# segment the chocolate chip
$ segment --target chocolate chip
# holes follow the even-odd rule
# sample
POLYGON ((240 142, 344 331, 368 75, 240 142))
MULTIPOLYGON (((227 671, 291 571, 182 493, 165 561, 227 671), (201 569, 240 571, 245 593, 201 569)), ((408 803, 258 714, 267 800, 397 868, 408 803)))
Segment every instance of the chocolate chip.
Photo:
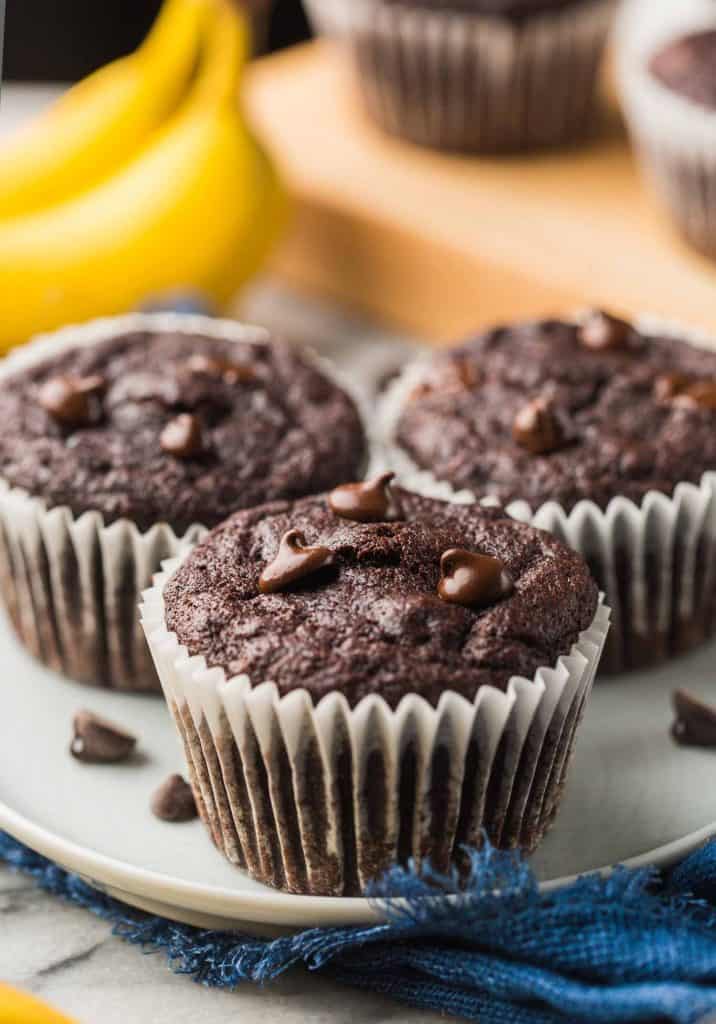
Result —
POLYGON ((675 404, 688 408, 716 411, 716 381, 699 381, 690 385, 676 396, 675 400, 675 404))
POLYGON ((150 806, 153 814, 161 820, 169 822, 185 822, 195 819, 198 815, 196 803, 191 787, 180 774, 172 774, 162 783, 153 795, 150 806))
POLYGON ((475 362, 462 355, 453 355, 450 359, 432 370, 430 376, 426 375, 423 379, 410 394, 408 401, 413 401, 436 391, 443 393, 456 393, 473 390, 479 385, 482 379, 482 375, 475 362))
POLYGON ((255 380, 256 375, 254 370, 251 366, 238 364, 226 359, 197 353, 188 358, 187 367, 191 373, 202 374, 219 379, 223 378, 226 383, 233 384, 255 380))
POLYGON ((389 517, 391 505, 390 484, 396 474, 388 472, 372 480, 359 483, 345 484, 334 489, 329 495, 328 502, 332 511, 340 517, 358 522, 383 522, 389 517))
POLYGON ((513 426, 513 437, 516 442, 533 454, 547 454, 555 451, 564 446, 565 440, 564 432, 559 421, 556 416, 553 405, 547 398, 537 398, 521 409, 515 418, 513 426))
POLYGON ((60 376, 49 378, 41 387, 38 396, 39 404, 57 421, 67 426, 84 426, 98 418, 100 397, 106 386, 105 379, 97 375, 85 377, 60 376))
POLYGON ((136 744, 136 738, 115 724, 89 711, 84 710, 77 713, 73 720, 73 737, 70 747, 71 755, 84 763, 116 763, 127 759, 131 754, 136 744))
POLYGON ((270 594, 285 589, 295 582, 318 571, 329 563, 332 557, 330 549, 323 547, 305 547, 305 537, 297 530, 289 530, 281 539, 278 552, 274 560, 266 566, 259 579, 259 590, 264 594, 270 594))
POLYGON ((671 731, 671 735, 677 743, 686 746, 716 747, 716 706, 709 705, 701 701, 686 690, 681 689, 673 692, 672 699, 675 716, 671 731))
POLYGON ((439 597, 444 601, 470 607, 487 607, 507 597, 514 588, 514 583, 501 560, 491 556, 456 548, 446 551, 441 558, 441 576, 438 586, 439 597))
POLYGON ((196 416, 185 413, 179 415, 166 424, 160 436, 160 443, 163 451, 181 459, 186 459, 194 457, 203 451, 203 442, 201 425, 196 416))
POLYGON ((608 351, 622 349, 626 346, 633 329, 630 323, 600 310, 590 312, 578 329, 578 339, 582 346, 593 351, 608 351))
POLYGON ((689 378, 682 374, 675 373, 659 375, 654 382, 654 396, 660 401, 669 401, 684 391, 689 386, 689 378))

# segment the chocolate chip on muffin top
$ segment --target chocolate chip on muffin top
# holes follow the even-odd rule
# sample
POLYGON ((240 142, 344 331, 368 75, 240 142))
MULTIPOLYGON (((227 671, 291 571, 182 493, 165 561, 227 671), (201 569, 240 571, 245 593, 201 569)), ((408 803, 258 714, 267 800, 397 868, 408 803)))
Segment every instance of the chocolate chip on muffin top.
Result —
POLYGON ((650 73, 663 85, 685 98, 710 109, 716 108, 716 28, 697 32, 672 40, 652 57, 649 64, 650 73))
POLYGON ((359 476, 366 443, 353 401, 298 350, 278 341, 235 341, 177 332, 142 332, 113 337, 99 343, 68 350, 0 381, 0 417, 5 425, 0 440, 0 474, 8 483, 45 499, 49 505, 67 505, 75 515, 98 509, 108 523, 126 516, 142 529, 166 520, 180 533, 195 522, 213 526, 238 508, 319 491, 359 476))
POLYGON ((436 355, 401 410, 394 439, 418 465, 458 488, 468 488, 480 495, 494 495, 504 504, 524 498, 534 509, 551 499, 570 509, 581 499, 590 499, 604 508, 614 496, 623 495, 639 502, 650 489, 670 494, 681 480, 698 483, 705 472, 716 469, 716 354, 669 338, 647 336, 620 319, 596 311, 578 325, 550 319, 487 331, 457 350, 436 355))
POLYGON ((592 622, 597 606, 597 589, 582 559, 548 534, 512 520, 501 510, 449 504, 392 488, 393 518, 380 522, 364 522, 335 514, 326 495, 269 505, 235 514, 193 551, 169 581, 164 592, 167 627, 192 654, 203 654, 211 666, 221 666, 231 676, 246 673, 254 685, 271 679, 282 694, 305 687, 315 702, 332 690, 342 692, 352 706, 368 694, 379 694, 394 708, 407 693, 418 693, 435 706, 445 690, 455 690, 471 700, 484 684, 504 689, 513 674, 531 678, 540 666, 552 666, 592 622))

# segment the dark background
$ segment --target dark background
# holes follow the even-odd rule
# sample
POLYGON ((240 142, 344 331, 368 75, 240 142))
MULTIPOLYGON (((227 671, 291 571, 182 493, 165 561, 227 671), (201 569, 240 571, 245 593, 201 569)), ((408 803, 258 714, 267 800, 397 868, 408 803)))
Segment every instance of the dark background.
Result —
MULTIPOLYGON (((7 0, 5 42, 4 77, 8 79, 59 81, 76 80, 115 57, 131 51, 144 36, 160 5, 160 0, 7 0)), ((276 0, 270 20, 268 42, 269 49, 276 49, 307 36, 308 31, 299 0, 276 0)))

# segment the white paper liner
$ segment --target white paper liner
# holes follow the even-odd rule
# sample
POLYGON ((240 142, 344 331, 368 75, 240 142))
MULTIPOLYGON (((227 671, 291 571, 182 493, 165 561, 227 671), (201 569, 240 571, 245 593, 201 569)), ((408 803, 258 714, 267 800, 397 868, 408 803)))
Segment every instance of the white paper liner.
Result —
POLYGON ((183 558, 169 560, 143 597, 141 617, 166 698, 180 734, 201 813, 216 845, 229 859, 257 879, 284 890, 321 895, 355 895, 394 862, 428 858, 437 868, 446 869, 462 843, 478 844, 483 827, 497 846, 534 849, 552 821, 563 786, 574 735, 590 690, 609 627, 609 611, 601 600, 592 625, 554 666, 539 669, 532 680, 513 676, 505 692, 485 685, 472 702, 448 690, 435 709, 417 695, 406 696, 395 711, 379 696, 364 697, 352 710, 343 694, 329 693, 314 708, 309 693, 301 688, 281 698, 273 682, 252 683, 246 675, 228 679, 221 668, 208 669, 203 657, 192 657, 165 625, 163 590, 183 558))
POLYGON ((671 40, 694 31, 716 27, 716 9, 710 0, 667 0, 634 0, 623 7, 618 24, 617 66, 622 101, 630 132, 642 161, 644 170, 656 193, 670 212, 683 236, 694 246, 709 256, 716 257, 716 113, 680 95, 659 82, 649 71, 650 58, 671 40))
MULTIPOLYGON (((611 609, 611 627, 601 668, 611 674, 655 664, 693 648, 716 634, 716 472, 705 473, 699 485, 682 481, 671 496, 650 491, 639 504, 623 496, 615 496, 605 510, 585 499, 568 511, 557 502, 549 501, 534 512, 526 501, 515 501, 506 508, 509 515, 554 534, 585 558, 611 609)), ((432 356, 428 353, 412 362, 386 390, 377 419, 376 442, 380 471, 394 470, 401 485, 424 496, 457 503, 500 504, 494 496, 479 496, 469 489, 456 490, 451 484, 420 468, 403 448, 394 443, 395 430, 406 400, 421 381, 432 356)), ((714 338, 646 315, 635 322, 639 330, 671 336, 699 347, 714 347, 714 338)))
MULTIPOLYGON (((126 518, 107 526, 99 512, 88 512, 76 518, 68 507, 48 507, 44 501, 0 479, 0 576, 3 600, 19 638, 36 657, 54 669, 78 681, 120 690, 160 693, 160 687, 136 612, 140 597, 165 559, 179 555, 205 534, 206 528, 198 523, 180 537, 167 523, 159 523, 144 531, 126 518)), ((92 345, 124 332, 148 330, 180 332, 236 341, 267 342, 270 336, 264 328, 245 326, 233 321, 179 313, 136 313, 68 327, 36 339, 10 353, 0 366, 0 379, 77 345, 92 345)), ((310 351, 302 349, 314 359, 321 370, 353 396, 366 423, 364 401, 332 366, 310 351)))
POLYGON ((473 152, 527 149, 573 142, 588 133, 594 122, 598 72, 615 4, 613 0, 588 0, 519 20, 449 10, 449 5, 425 7, 388 3, 383 0, 310 0, 308 7, 315 25, 329 34, 341 36, 350 43, 365 104, 376 121, 389 132, 427 146, 473 152))

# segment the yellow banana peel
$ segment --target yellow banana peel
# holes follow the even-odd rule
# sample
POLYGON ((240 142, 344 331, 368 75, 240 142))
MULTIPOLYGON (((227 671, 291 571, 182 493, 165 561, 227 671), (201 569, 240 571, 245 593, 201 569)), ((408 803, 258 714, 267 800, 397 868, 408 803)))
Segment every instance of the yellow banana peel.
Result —
POLYGON ((0 148, 0 218, 18 216, 78 194, 116 171, 117 167, 133 157, 172 112, 186 90, 198 56, 202 27, 211 9, 210 0, 167 0, 148 38, 135 53, 102 68, 71 89, 46 112, 0 148))
POLYGON ((74 1024, 70 1019, 47 1006, 28 994, 16 990, 0 982, 0 1024, 74 1024))
POLYGON ((224 303, 257 268, 277 232, 283 207, 280 185, 267 159, 251 136, 236 101, 239 79, 249 45, 247 21, 225 0, 214 0, 215 10, 196 78, 180 107, 142 151, 112 177, 76 197, 21 218, 0 222, 0 351, 4 351, 38 331, 97 316, 125 311, 141 303, 147 296, 183 288, 203 291, 217 303, 224 303))

